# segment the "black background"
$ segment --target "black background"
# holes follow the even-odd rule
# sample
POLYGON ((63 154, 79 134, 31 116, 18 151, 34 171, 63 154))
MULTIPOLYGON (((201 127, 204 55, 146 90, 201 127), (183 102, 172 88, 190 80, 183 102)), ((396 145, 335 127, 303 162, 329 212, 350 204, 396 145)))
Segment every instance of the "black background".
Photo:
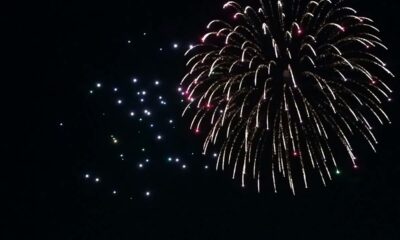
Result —
MULTIPOLYGON (((380 142, 378 154, 360 151, 364 164, 358 172, 349 174, 329 184, 327 188, 316 186, 293 197, 288 191, 275 195, 270 191, 259 195, 242 189, 226 175, 212 172, 205 175, 200 170, 182 174, 160 170, 152 180, 159 190, 159 196, 148 200, 140 199, 133 201, 123 198, 116 200, 99 189, 86 186, 81 179, 83 169, 101 159, 92 160, 98 146, 92 142, 104 135, 100 123, 93 119, 87 98, 88 87, 97 79, 127 79, 134 66, 150 74, 159 68, 151 63, 154 56, 149 52, 148 59, 132 60, 138 55, 145 56, 144 52, 129 52, 122 43, 146 31, 153 35, 149 41, 141 44, 155 45, 161 43, 169 44, 173 40, 187 41, 199 38, 207 22, 220 15, 222 1, 118 1, 76 2, 56 0, 49 2, 14 3, 14 7, 4 8, 7 37, 13 37, 5 46, 11 73, 4 80, 3 94, 6 98, 7 121, 4 140, 7 153, 4 162, 11 162, 17 168, 4 168, 8 187, 3 197, 9 199, 11 207, 5 206, 11 214, 5 220, 11 224, 4 239, 287 239, 400 239, 399 147, 400 120, 397 78, 392 85, 396 91, 389 111, 394 124, 378 131, 380 142), (70 124, 69 128, 60 131, 56 124, 62 119, 70 124)), ((382 31, 383 39, 390 48, 388 66, 398 76, 400 48, 398 42, 400 5, 398 1, 381 0, 377 1, 349 1, 361 14, 373 18, 382 31)), ((169 75, 170 89, 165 90, 174 98, 172 90, 184 73, 182 53, 174 53, 173 62, 160 64, 169 75)))

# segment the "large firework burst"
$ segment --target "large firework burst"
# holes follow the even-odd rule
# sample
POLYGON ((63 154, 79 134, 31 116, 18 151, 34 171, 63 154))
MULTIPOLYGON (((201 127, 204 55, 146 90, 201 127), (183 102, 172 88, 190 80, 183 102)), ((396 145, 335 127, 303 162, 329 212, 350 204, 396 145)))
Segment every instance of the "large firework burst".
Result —
POLYGON ((317 169, 324 185, 333 172, 339 171, 334 153, 344 149, 356 169, 357 162, 349 136, 358 135, 365 139, 374 151, 377 141, 372 130, 373 124, 391 122, 382 108, 382 103, 391 100, 389 95, 392 91, 383 79, 395 76, 386 68, 385 63, 376 56, 383 49, 387 49, 378 36, 379 30, 373 26, 373 21, 366 17, 358 16, 356 10, 343 5, 344 0, 321 0, 317 1, 299 0, 261 0, 259 7, 242 7, 239 3, 231 1, 225 4, 223 8, 233 12, 233 19, 227 21, 217 20, 211 21, 208 26, 209 31, 202 39, 202 43, 192 48, 185 54, 191 57, 187 64, 189 72, 182 81, 189 103, 183 114, 192 111, 193 117, 191 128, 198 133, 202 125, 208 126, 210 130, 204 142, 204 154, 213 144, 220 148, 216 168, 225 168, 231 164, 233 168, 233 178, 240 172, 243 187, 247 174, 256 180, 260 192, 260 175, 263 171, 263 162, 271 163, 273 187, 276 193, 276 177, 278 173, 287 178, 294 195, 294 177, 297 172, 307 189, 308 169, 317 169))

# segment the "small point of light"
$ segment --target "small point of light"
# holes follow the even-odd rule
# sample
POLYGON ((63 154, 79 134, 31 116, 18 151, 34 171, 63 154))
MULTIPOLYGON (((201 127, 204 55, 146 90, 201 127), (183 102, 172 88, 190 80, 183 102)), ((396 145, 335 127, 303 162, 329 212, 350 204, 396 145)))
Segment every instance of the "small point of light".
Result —
POLYGON ((162 136, 160 135, 158 135, 157 138, 157 140, 162 140, 162 136))
POLYGON ((62 127, 65 125, 61 122, 60 124, 59 122, 59 126, 62 127))
POLYGON ((137 166, 139 166, 139 168, 143 168, 143 164, 141 163, 137 166))
POLYGON ((353 167, 354 169, 358 169, 359 168, 358 165, 354 165, 353 167))
POLYGON ((200 133, 200 129, 197 128, 195 131, 195 133, 200 133))
POLYGON ((142 148, 141 151, 144 152, 147 150, 144 148, 142 148))
POLYGON ((181 92, 182 91, 182 87, 178 87, 178 92, 181 92))
POLYGON ((174 122, 171 118, 171 120, 169 120, 169 123, 172 124, 174 122))
POLYGON ((90 175, 89 174, 85 174, 85 178, 88 179, 90 178, 90 175))
POLYGON ((130 116, 133 116, 131 117, 135 116, 135 113, 134 112, 130 112, 130 116))
POLYGON ((118 100, 117 102, 119 105, 123 103, 123 101, 122 100, 118 100))
POLYGON ((204 168, 207 169, 209 168, 208 165, 205 165, 204 168))
POLYGON ((160 83, 159 81, 155 81, 155 85, 157 86, 161 84, 160 83))
POLYGON ((215 158, 219 155, 216 153, 214 153, 213 156, 215 158))
POLYGON ((187 166, 184 164, 182 166, 183 169, 186 169, 187 166))
POLYGON ((89 93, 92 94, 95 92, 92 90, 90 90, 89 93))
POLYGON ((170 157, 168 157, 168 161, 171 162, 172 160, 172 158, 170 157))
POLYGON ((146 36, 148 34, 145 32, 144 31, 143 36, 146 36))
POLYGON ((144 112, 145 115, 150 116, 151 114, 151 112, 149 110, 145 109, 144 112))
POLYGON ((146 191, 145 194, 145 196, 149 197, 151 194, 151 192, 150 191, 146 191))
POLYGON ((97 178, 96 177, 95 182, 99 183, 97 182, 100 182, 100 180, 101 179, 97 178))
POLYGON ((337 168, 336 173, 337 175, 341 174, 340 170, 338 169, 337 168))
POLYGON ((174 43, 173 46, 174 49, 176 49, 180 46, 176 43, 174 43))
POLYGON ((101 83, 97 83, 96 86, 97 88, 101 88, 102 86, 102 84, 101 83))
POLYGON ((145 162, 148 163, 150 162, 150 159, 145 159, 145 162))
POLYGON ((193 49, 194 46, 191 44, 189 45, 189 49, 193 49))
POLYGON ((118 192, 114 190, 113 193, 113 195, 116 195, 117 193, 118 192))
POLYGON ((177 158, 176 157, 175 162, 179 162, 180 160, 181 159, 177 158))
POLYGON ((132 83, 137 83, 138 81, 137 77, 136 79, 135 77, 132 81, 134 82, 132 83))
POLYGON ((298 152, 294 151, 293 154, 294 157, 297 157, 299 155, 298 152))
POLYGON ((118 88, 114 88, 114 92, 117 92, 118 90, 118 88))
POLYGON ((127 44, 131 44, 131 40, 126 41, 129 43, 127 44))
POLYGON ((163 51, 163 48, 158 49, 161 51, 163 51))

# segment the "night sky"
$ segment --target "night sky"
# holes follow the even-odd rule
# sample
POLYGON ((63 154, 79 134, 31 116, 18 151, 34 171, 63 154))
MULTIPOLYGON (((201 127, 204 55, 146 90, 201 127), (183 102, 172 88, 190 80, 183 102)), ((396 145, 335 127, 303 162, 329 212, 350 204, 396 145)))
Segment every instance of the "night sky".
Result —
MULTIPOLYGON (((355 143, 360 162, 358 170, 346 169, 325 187, 317 180, 312 181, 310 189, 299 189, 294 197, 284 181, 279 184, 278 194, 274 193, 271 185, 267 182, 259 195, 255 186, 241 187, 240 180, 232 180, 230 172, 215 171, 215 157, 213 152, 202 157, 202 135, 189 130, 190 119, 180 117, 184 106, 178 84, 186 72, 184 53, 193 44, 199 43, 208 21, 225 16, 222 10, 223 1, 116 1, 76 2, 55 0, 50 2, 34 2, 16 5, 6 14, 16 47, 9 49, 8 62, 13 65, 10 76, 5 79, 11 86, 3 89, 11 119, 6 125, 6 149, 11 152, 3 161, 15 163, 15 171, 5 171, 10 187, 9 196, 12 211, 7 221, 13 226, 4 239, 302 239, 400 239, 399 137, 400 123, 399 84, 396 78, 391 84, 395 91, 392 103, 385 106, 394 124, 378 128, 377 135, 380 141, 377 154, 366 148, 365 142, 355 143)), ((382 38, 390 49, 386 54, 388 66, 396 76, 400 75, 399 66, 400 46, 398 42, 400 3, 393 0, 368 1, 354 0, 349 3, 361 14, 373 18, 380 29, 382 38)))

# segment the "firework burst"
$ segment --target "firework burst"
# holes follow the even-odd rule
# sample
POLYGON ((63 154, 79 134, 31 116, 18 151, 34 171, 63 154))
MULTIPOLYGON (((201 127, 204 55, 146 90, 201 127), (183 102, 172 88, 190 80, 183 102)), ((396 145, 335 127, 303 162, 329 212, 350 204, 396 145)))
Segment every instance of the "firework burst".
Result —
POLYGON ((201 127, 210 128, 204 142, 204 154, 213 144, 219 147, 216 169, 232 166, 234 179, 238 174, 244 187, 247 177, 255 178, 260 192, 260 174, 264 173, 263 163, 270 165, 273 188, 277 192, 276 179, 278 174, 286 178, 294 195, 297 172, 300 180, 307 189, 308 172, 313 169, 318 171, 324 185, 328 179, 332 179, 332 173, 340 171, 334 154, 343 149, 357 169, 357 161, 351 142, 351 136, 355 135, 363 138, 375 152, 378 142, 372 130, 374 124, 390 123, 389 118, 382 108, 383 103, 390 100, 391 89, 384 80, 394 77, 377 54, 387 48, 378 36, 379 31, 371 19, 358 15, 356 10, 344 5, 344 0, 322 0, 316 1, 296 0, 260 1, 259 7, 243 6, 236 2, 227 2, 224 6, 234 17, 226 21, 212 20, 207 27, 208 33, 201 39, 202 43, 190 49, 186 54, 189 58, 187 65, 188 73, 181 82, 189 103, 183 112, 193 116, 190 127, 199 134, 201 127))

